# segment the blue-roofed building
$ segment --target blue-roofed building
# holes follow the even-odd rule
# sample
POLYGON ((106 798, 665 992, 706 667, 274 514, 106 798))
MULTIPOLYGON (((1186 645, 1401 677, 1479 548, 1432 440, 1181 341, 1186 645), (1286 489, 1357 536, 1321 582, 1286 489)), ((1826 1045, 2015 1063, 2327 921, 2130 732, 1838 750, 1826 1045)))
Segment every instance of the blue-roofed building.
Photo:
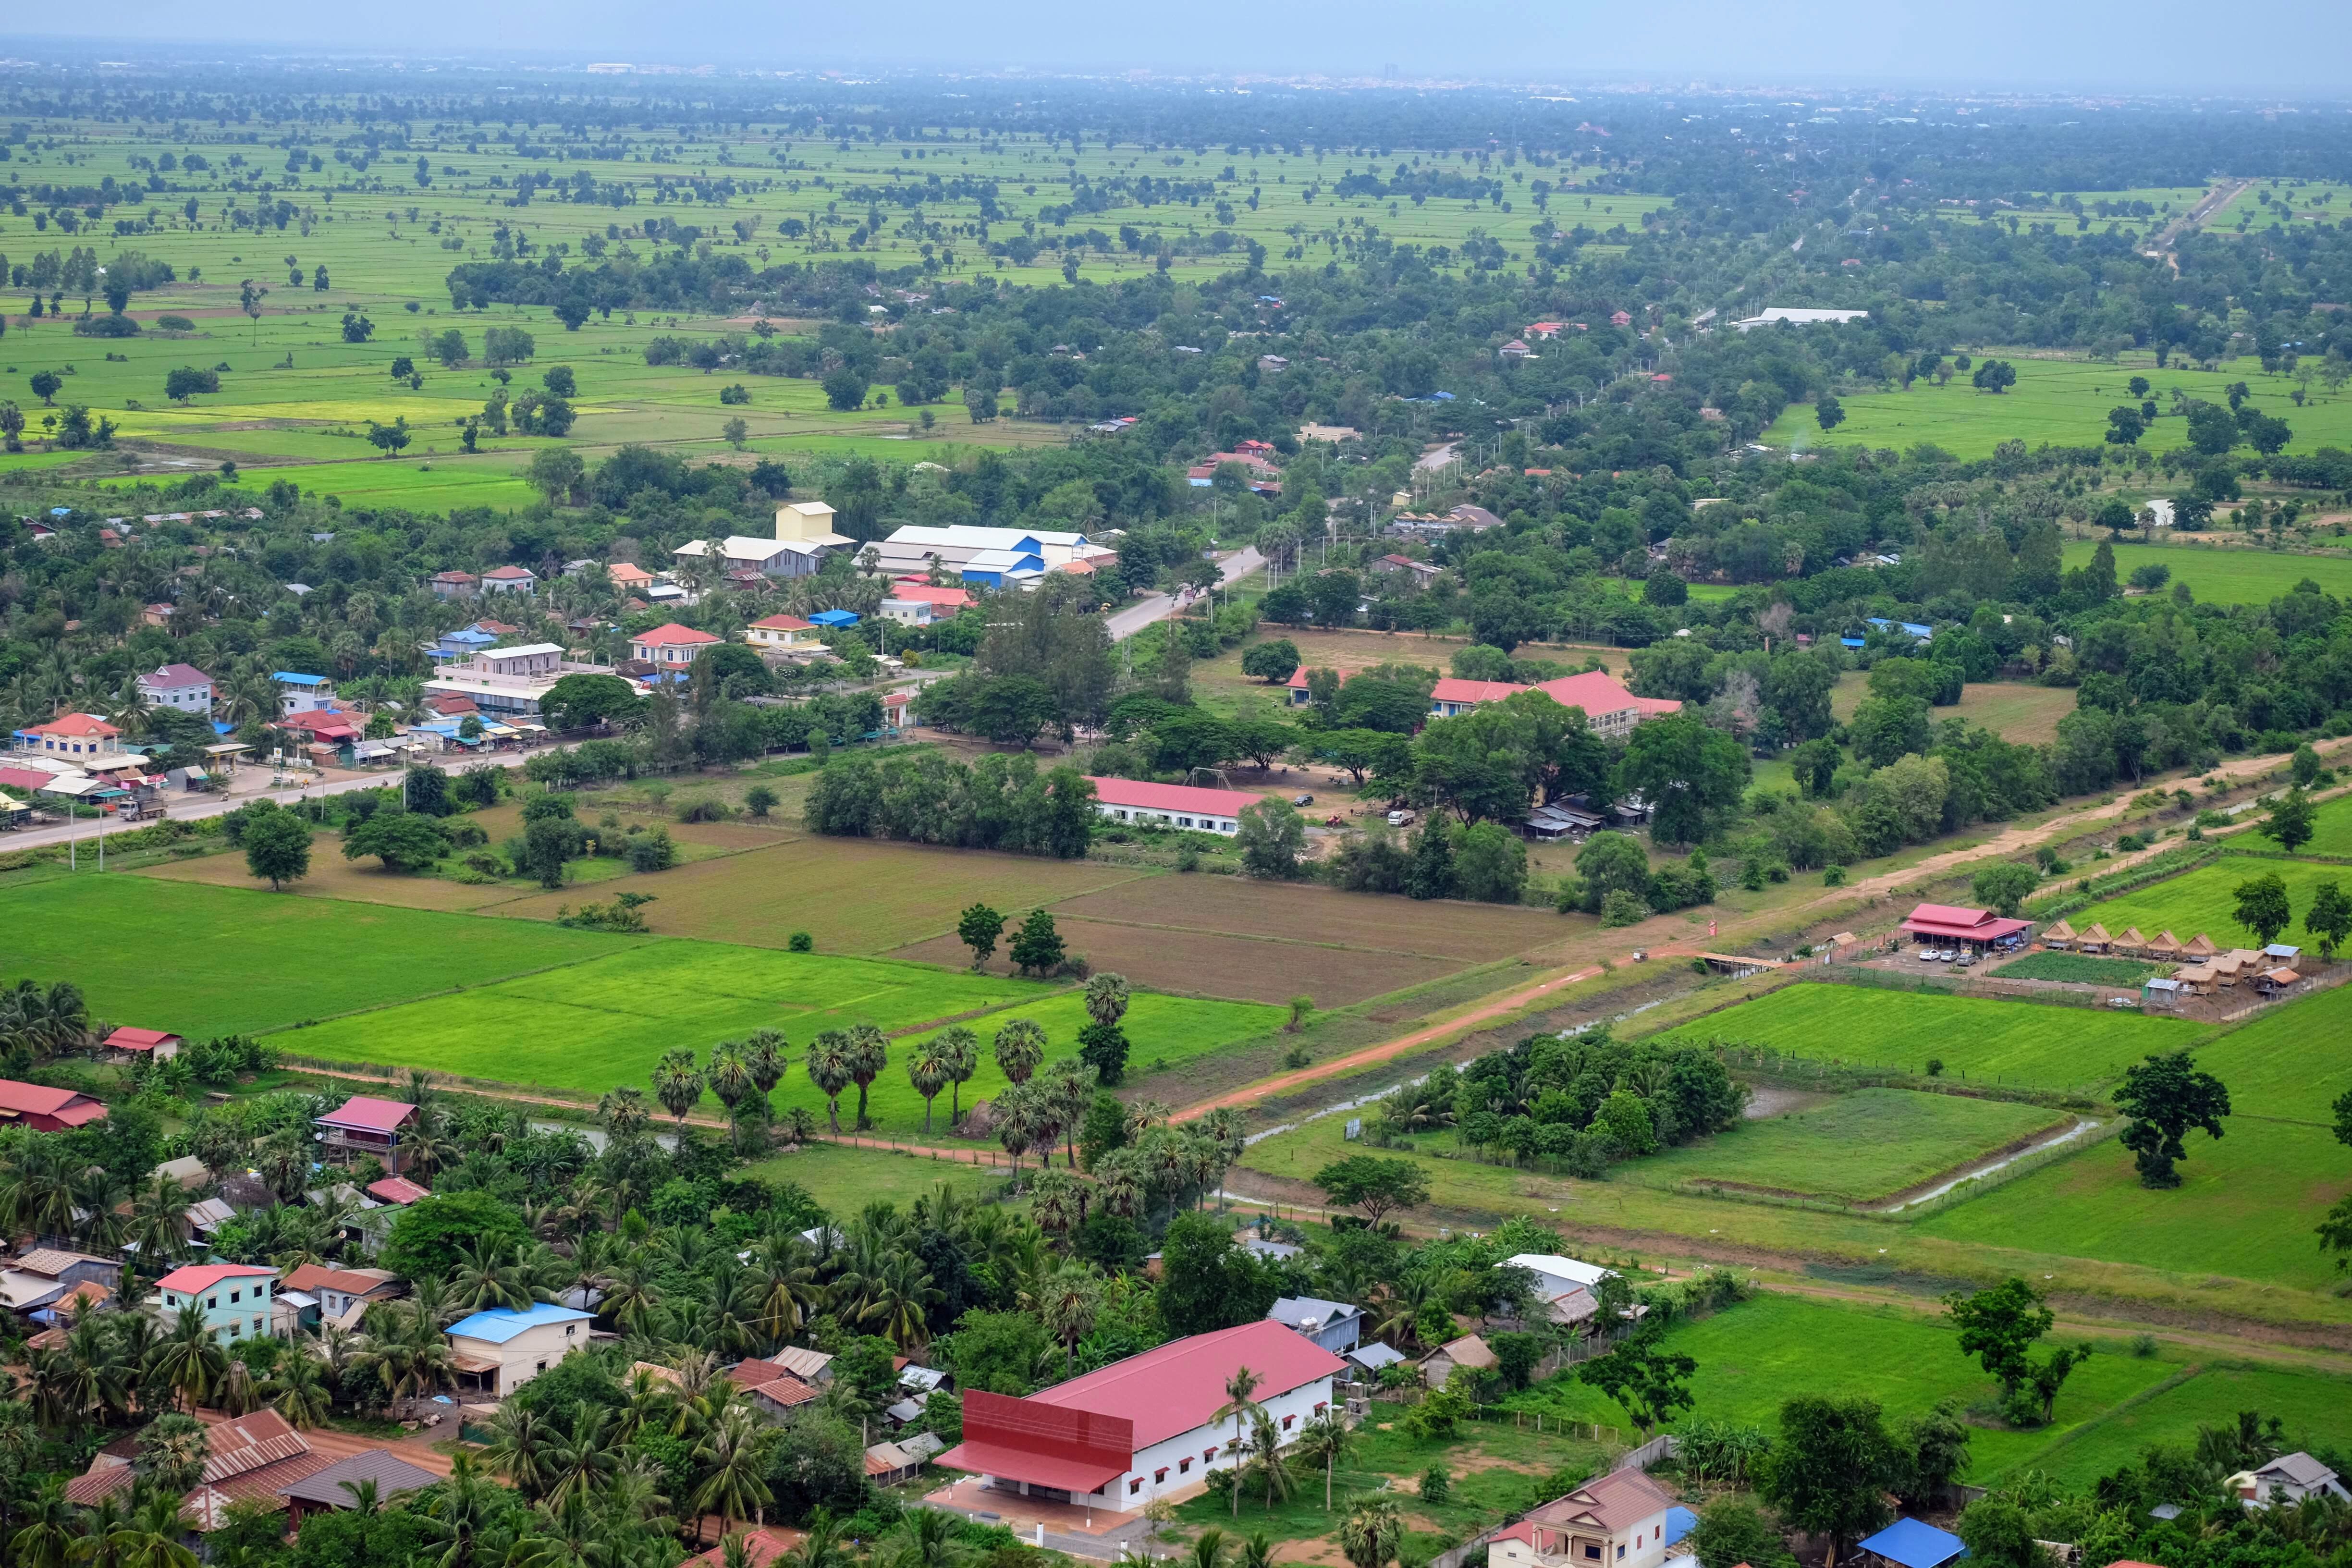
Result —
POLYGON ((812 625, 831 628, 843 628, 853 627, 859 624, 860 616, 855 613, 840 609, 831 609, 814 613, 808 618, 812 625))
POLYGON ((1885 617, 1868 617, 1866 623, 1872 627, 1890 633, 1898 630, 1918 642, 1927 642, 1932 638, 1932 626, 1925 624, 1892 620, 1885 617))
POLYGON ((474 655, 495 645, 499 639, 496 635, 470 625, 442 635, 425 650, 436 663, 470 658, 474 655))
POLYGON ((472 1389, 501 1398, 587 1343, 592 1313, 566 1307, 541 1302, 524 1310, 499 1309, 478 1311, 450 1325, 446 1331, 461 1388, 472 1389))
POLYGON ((1969 1554, 1964 1542, 1957 1536, 1915 1519, 1904 1518, 1859 1543, 1860 1552, 1892 1568, 1939 1568, 1969 1554))
POLYGON ((269 677, 278 690, 279 718, 332 706, 336 694, 334 684, 330 678, 296 672, 276 671, 269 677))

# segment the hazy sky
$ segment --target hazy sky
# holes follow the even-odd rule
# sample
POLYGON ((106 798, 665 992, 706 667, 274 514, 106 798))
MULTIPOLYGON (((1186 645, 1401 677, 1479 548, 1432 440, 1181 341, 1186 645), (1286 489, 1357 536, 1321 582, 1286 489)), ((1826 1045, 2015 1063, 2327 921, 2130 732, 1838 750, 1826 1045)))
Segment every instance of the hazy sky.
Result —
MULTIPOLYGON (((319 5, 315 0, 247 0, 236 6, 194 13, 180 0, 114 0, 102 11, 108 36, 150 58, 202 16, 196 52, 213 56, 222 43, 300 47, 330 45, 394 53, 543 51, 577 58, 804 66, 1365 73, 1393 64, 1403 76, 1451 75, 1504 81, 1646 79, 1665 85, 1701 78, 1733 85, 1823 82, 2331 97, 2347 92, 2341 67, 2352 44, 2352 5, 2346 0, 1689 0, 1516 4, 1499 0, 1189 0, 1175 4, 1070 4, 1066 0, 908 0, 854 5, 727 0, 577 0, 561 6, 514 0, 414 0, 396 7, 319 5)), ((0 28, 0 52, 37 53, 41 37, 89 37, 90 10, 21 5, 0 28)))

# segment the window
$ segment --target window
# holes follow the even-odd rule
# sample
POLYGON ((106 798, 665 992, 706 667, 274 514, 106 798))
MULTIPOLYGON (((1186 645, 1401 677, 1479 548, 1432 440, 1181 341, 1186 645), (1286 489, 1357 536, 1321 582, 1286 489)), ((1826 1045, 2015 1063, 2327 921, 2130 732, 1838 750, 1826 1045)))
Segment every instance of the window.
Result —
POLYGON ((1180 826, 1189 828, 1194 826, 1192 817, 1187 816, 1180 816, 1178 819, 1180 826))
POLYGON ((1296 1420, 1296 1415, 1286 1415, 1282 1419, 1281 1426, 1283 1430, 1287 1431, 1293 1427, 1296 1420))
POLYGON ((227 1331, 230 1338, 235 1339, 240 1337, 241 1325, 233 1320, 229 1324, 227 1331))
POLYGON ((1584 1549, 1584 1554, 1587 1560, 1599 1561, 1602 1554, 1600 1547, 1596 1544, 1587 1543, 1584 1549))
POLYGON ((567 1324, 565 1330, 567 1338, 576 1337, 577 1324, 567 1324))
POLYGON ((1617 1560, 1622 1561, 1624 1557, 1626 1547, 1621 1543, 1615 1548, 1615 1555, 1617 1560))
POLYGON ((1143 1484, 1140 1477, 1129 1479, 1129 1488, 1130 1497, 1139 1494, 1143 1484))
POLYGON ((1318 1402, 1314 1407, 1314 1414, 1320 1415, 1328 1410, 1328 1402, 1318 1402))
POLYGON ((241 1299, 241 1291, 233 1289, 230 1293, 229 1299, 232 1304, 238 1302, 241 1299))
POLYGON ((217 1292, 215 1294, 206 1299, 206 1307, 207 1310, 216 1310, 218 1306, 218 1300, 217 1292))
POLYGON ((1192 1461, 1189 1456, 1180 1460, 1178 1468, 1180 1474, 1188 1474, 1192 1461))
POLYGON ((1155 1486, 1164 1484, 1168 1470, 1163 1467, 1155 1470, 1153 1479, 1155 1486))
POLYGON ((1218 1451, 1217 1447, 1213 1445, 1205 1450, 1202 1457, 1204 1463, 1213 1462, 1218 1451))
POLYGON ((257 1335, 262 1333, 264 1329, 264 1319, 257 1315, 251 1321, 252 1331, 257 1335))
POLYGON ((536 1372, 544 1373, 547 1369, 547 1361, 541 1360, 536 1363, 536 1372))

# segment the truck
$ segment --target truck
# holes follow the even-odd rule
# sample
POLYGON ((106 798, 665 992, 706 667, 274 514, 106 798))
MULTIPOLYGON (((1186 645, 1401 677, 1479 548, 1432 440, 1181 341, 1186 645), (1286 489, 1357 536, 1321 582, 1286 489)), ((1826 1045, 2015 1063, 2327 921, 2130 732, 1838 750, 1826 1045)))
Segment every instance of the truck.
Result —
POLYGON ((1409 808, 1400 808, 1390 811, 1387 816, 1388 825, 1392 827, 1403 827, 1412 825, 1415 819, 1415 812, 1409 808))

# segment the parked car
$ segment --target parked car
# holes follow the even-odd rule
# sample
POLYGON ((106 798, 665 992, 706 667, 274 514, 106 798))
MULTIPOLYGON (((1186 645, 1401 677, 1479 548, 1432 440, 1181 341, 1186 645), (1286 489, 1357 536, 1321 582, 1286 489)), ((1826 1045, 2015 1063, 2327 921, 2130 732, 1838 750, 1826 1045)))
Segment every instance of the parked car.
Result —
POLYGON ((1301 794, 1294 797, 1291 804, 1295 806, 1304 807, 1313 805, 1315 798, 1312 794, 1301 794))

